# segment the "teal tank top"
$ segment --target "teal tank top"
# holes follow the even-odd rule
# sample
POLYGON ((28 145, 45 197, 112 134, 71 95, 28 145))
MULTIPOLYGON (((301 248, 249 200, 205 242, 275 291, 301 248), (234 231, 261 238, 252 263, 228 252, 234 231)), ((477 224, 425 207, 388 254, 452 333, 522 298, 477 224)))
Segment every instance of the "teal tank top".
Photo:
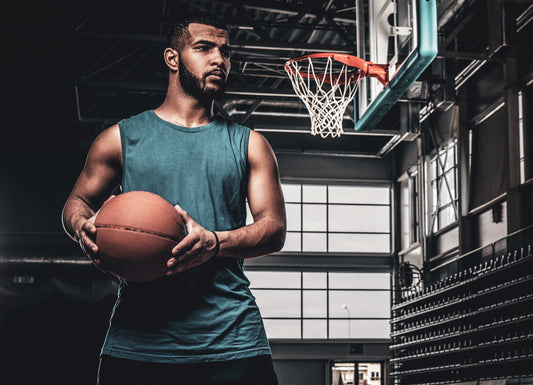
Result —
MULTIPOLYGON (((121 283, 102 350, 102 354, 133 360, 168 363, 188 363, 230 360, 267 354, 271 354, 260 313, 249 287, 249 281, 244 275, 242 258, 215 258, 200 266, 178 274, 145 283, 121 283)), ((249 129, 231 122, 215 120, 204 126, 192 128, 177 126, 158 117, 152 109, 119 122, 124 166, 122 185, 122 192, 141 190, 159 194, 174 205, 179 204, 195 221, 208 230, 221 231, 235 229, 246 225, 247 159, 249 129)))

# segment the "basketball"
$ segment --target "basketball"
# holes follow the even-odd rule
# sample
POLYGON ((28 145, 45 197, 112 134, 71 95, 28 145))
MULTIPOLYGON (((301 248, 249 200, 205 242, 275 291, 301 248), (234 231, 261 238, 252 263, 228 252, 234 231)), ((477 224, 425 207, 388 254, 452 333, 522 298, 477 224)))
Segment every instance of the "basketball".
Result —
POLYGON ((185 237, 183 221, 171 203, 160 196, 149 192, 141 191, 132 191, 120 195, 106 202, 98 212, 94 223, 97 229, 95 242, 99 248, 99 253, 101 266, 115 275, 127 281, 136 282, 144 282, 154 280, 163 276, 167 270, 166 262, 171 258, 171 249, 185 237))

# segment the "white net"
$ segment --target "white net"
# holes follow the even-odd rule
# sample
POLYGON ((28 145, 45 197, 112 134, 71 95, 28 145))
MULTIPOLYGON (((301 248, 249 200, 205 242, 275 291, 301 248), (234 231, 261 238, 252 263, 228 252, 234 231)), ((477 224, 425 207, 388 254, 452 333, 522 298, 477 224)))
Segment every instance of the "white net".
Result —
POLYGON ((329 136, 338 138, 343 132, 343 117, 347 106, 353 99, 358 87, 359 72, 354 72, 354 68, 334 60, 330 57, 320 59, 307 57, 301 60, 296 60, 288 63, 287 72, 294 88, 295 92, 304 103, 309 112, 311 120, 311 133, 315 135, 319 134, 324 138, 329 136))

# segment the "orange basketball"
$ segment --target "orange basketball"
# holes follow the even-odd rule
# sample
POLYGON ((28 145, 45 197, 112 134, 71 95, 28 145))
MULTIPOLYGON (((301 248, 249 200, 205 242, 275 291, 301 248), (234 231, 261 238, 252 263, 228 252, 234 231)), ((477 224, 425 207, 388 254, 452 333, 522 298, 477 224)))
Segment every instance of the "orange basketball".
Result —
POLYGON ((106 202, 95 217, 96 237, 102 267, 127 281, 142 282, 154 280, 163 276, 167 270, 166 262, 170 259, 172 248, 180 242, 185 236, 183 221, 171 203, 160 196, 149 192, 141 191, 132 191, 120 195, 106 202))

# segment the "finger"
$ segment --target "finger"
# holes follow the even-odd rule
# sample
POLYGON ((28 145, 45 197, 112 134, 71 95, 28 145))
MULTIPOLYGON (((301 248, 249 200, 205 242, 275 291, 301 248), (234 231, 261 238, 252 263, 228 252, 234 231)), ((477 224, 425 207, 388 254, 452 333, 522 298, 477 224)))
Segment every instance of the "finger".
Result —
POLYGON ((99 250, 98 247, 91 237, 88 236, 85 231, 81 231, 80 234, 80 243, 83 247, 82 248, 85 253, 94 261, 94 260, 98 260, 99 262, 99 258, 97 254, 99 250))
POLYGON ((200 239, 198 235, 193 233, 190 233, 183 239, 172 249, 172 253, 174 256, 178 256, 192 249, 200 240, 200 239))
POLYGON ((198 259, 200 256, 200 252, 201 248, 196 245, 195 244, 192 248, 186 251, 179 256, 175 257, 174 257, 172 261, 170 261, 170 264, 166 264, 170 267, 173 267, 178 266, 192 259, 198 259))
POLYGON ((89 220, 82 225, 82 231, 83 231, 88 234, 95 235, 97 230, 95 224, 94 226, 94 221, 89 220))
POLYGON ((172 255, 167 262, 167 265, 169 268, 175 265, 178 261, 180 259, 192 248, 194 243, 190 241, 190 237, 188 240, 186 236, 172 251, 171 250, 172 255))
POLYGON ((185 261, 187 262, 184 262, 180 263, 173 268, 167 271, 165 274, 168 276, 180 273, 193 267, 194 267, 194 264, 191 262, 185 261))
POLYGON ((175 208, 182 218, 188 232, 191 232, 192 230, 193 225, 197 223, 189 216, 189 214, 178 205, 174 205, 175 208))
POLYGON ((200 265, 205 262, 203 259, 199 258, 190 258, 178 264, 172 269, 167 272, 166 275, 173 275, 190 269, 200 265))

